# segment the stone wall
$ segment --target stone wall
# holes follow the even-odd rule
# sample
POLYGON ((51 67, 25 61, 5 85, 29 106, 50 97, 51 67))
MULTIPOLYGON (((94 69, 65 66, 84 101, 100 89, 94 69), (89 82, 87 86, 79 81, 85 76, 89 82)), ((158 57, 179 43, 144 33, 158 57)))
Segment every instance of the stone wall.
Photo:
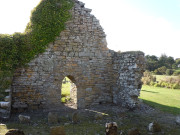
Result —
POLYGON ((71 12, 72 12, 72 20, 66 23, 66 30, 60 33, 59 37, 57 37, 55 41, 49 45, 48 49, 44 53, 39 55, 33 60, 28 64, 28 68, 18 69, 14 76, 13 87, 12 106, 14 109, 18 108, 39 109, 39 108, 46 109, 57 108, 62 106, 60 101, 61 95, 61 88, 62 80, 67 76, 72 76, 75 80, 77 88, 77 100, 78 108, 83 108, 88 106, 92 104, 99 104, 99 102, 112 102, 112 98, 109 93, 112 93, 110 88, 111 84, 112 64, 112 59, 110 51, 107 47, 106 36, 103 30, 98 21, 94 16, 90 14, 91 10, 84 7, 84 4, 81 2, 75 1, 75 5, 71 12))
POLYGON ((106 36, 98 20, 94 16, 90 14, 91 10, 84 7, 84 3, 75 0, 75 7, 71 10, 72 14, 72 19, 66 23, 66 29, 62 32, 60 34, 53 43, 50 43, 48 49, 43 53, 39 55, 29 63, 27 68, 18 69, 14 75, 12 87, 12 110, 21 109, 35 110, 40 109, 49 110, 62 108, 63 106, 60 100, 61 98, 61 90, 62 80, 67 76, 71 76, 74 80, 70 79, 77 85, 77 108, 84 108, 94 104, 109 103, 128 105, 129 107, 134 106, 134 98, 136 98, 140 90, 140 79, 142 75, 144 58, 142 53, 125 53, 119 54, 107 48, 106 36))
POLYGON ((115 53, 114 58, 114 67, 113 67, 115 72, 114 77, 116 81, 116 83, 113 87, 113 102, 116 104, 121 104, 121 105, 129 108, 133 108, 137 106, 136 105, 141 88, 142 85, 141 78, 143 75, 144 70, 145 68, 145 64, 144 53, 140 52, 126 52, 124 53, 115 53))

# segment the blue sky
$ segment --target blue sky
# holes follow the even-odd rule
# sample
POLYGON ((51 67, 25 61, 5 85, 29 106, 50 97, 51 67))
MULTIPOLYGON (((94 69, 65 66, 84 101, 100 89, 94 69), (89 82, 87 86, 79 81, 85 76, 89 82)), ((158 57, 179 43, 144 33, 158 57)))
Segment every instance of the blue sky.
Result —
POLYGON ((133 6, 139 9, 147 14, 152 15, 157 17, 161 17, 165 18, 170 22, 174 24, 172 24, 175 29, 180 29, 180 0, 126 0, 128 4, 133 6))
MULTIPOLYGON (((86 4, 85 7, 92 9, 92 14, 96 16, 103 28, 107 36, 108 47, 113 50, 118 51, 137 51, 139 50, 145 52, 145 54, 160 56, 162 54, 166 54, 175 58, 180 58, 180 16, 180 0, 80 0, 86 4)), ((23 32, 26 26, 29 21, 31 10, 38 4, 40 0, 0 0, 0 33, 7 33, 11 34, 15 32, 23 32)))

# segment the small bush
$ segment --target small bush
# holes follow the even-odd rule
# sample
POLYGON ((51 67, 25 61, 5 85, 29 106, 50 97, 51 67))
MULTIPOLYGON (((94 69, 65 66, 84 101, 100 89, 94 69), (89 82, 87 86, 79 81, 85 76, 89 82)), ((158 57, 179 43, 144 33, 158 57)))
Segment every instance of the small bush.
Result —
POLYGON ((180 71, 178 70, 177 70, 172 74, 175 76, 179 76, 180 75, 180 71))
POLYGON ((155 87, 159 87, 162 86, 158 83, 155 83, 154 86, 155 87))
POLYGON ((175 71, 171 69, 167 69, 166 71, 166 75, 172 75, 174 72, 175 71))
POLYGON ((180 89, 180 85, 177 83, 173 85, 172 88, 175 89, 180 89))
POLYGON ((151 72, 147 71, 145 71, 144 74, 143 78, 142 76, 142 81, 144 85, 150 85, 150 83, 153 84, 151 83, 156 81, 156 77, 153 76, 151 72))
POLYGON ((164 66, 163 66, 159 68, 155 70, 154 69, 154 73, 158 75, 162 75, 166 74, 166 72, 167 68, 164 66))
POLYGON ((165 82, 162 82, 161 85, 161 87, 167 87, 169 85, 165 82))
POLYGON ((176 77, 168 77, 168 76, 163 78, 163 79, 160 80, 162 81, 156 82, 156 78, 151 75, 153 74, 147 71, 145 72, 144 73, 144 77, 142 79, 143 84, 152 86, 157 87, 162 87, 172 89, 180 89, 180 75, 176 77))
POLYGON ((154 86, 155 84, 155 82, 151 81, 150 84, 150 86, 154 86))

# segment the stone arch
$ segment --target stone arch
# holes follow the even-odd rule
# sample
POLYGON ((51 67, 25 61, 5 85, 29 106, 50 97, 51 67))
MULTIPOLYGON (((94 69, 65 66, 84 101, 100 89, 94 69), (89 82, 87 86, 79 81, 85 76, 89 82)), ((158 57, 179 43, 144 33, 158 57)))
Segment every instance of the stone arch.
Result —
MULTIPOLYGON (((61 92, 61 85, 64 78, 67 77, 76 85, 77 89, 76 94, 77 92, 77 108, 84 108, 86 105, 85 99, 86 93, 85 89, 87 88, 86 83, 84 83, 84 79, 85 79, 83 72, 82 74, 83 68, 82 70, 80 66, 75 67, 72 69, 71 65, 69 66, 65 65, 67 66, 61 66, 61 68, 58 68, 60 67, 58 65, 55 71, 54 78, 55 89, 56 88, 57 88, 56 91, 58 94, 56 96, 58 99, 61 95, 60 96, 61 92), (61 69, 62 70, 60 70, 58 69, 61 69)), ((51 95, 52 97, 55 95, 51 95)))
POLYGON ((70 75, 67 75, 68 78, 74 83, 76 83, 76 81, 74 77, 70 75))

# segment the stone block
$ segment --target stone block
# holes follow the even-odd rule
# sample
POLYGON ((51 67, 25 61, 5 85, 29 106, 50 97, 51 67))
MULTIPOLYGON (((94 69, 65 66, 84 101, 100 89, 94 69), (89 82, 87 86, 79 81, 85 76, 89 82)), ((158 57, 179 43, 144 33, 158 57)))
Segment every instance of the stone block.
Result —
POLYGON ((148 130, 151 132, 160 132, 161 130, 161 129, 160 125, 156 122, 153 122, 148 125, 148 130))
POLYGON ((9 108, 10 106, 10 102, 0 102, 0 107, 3 108, 9 108))
POLYGON ((31 119, 30 116, 20 115, 18 116, 20 123, 30 123, 31 119))
POLYGON ((117 124, 116 122, 112 122, 110 123, 106 123, 105 128, 106 126, 106 130, 104 131, 106 131, 106 135, 118 135, 117 127, 118 129, 117 124))
POLYGON ((11 89, 6 89, 5 92, 7 92, 7 93, 11 91, 11 89))
POLYGON ((11 129, 4 135, 25 135, 23 131, 18 129, 11 129))
POLYGON ((175 121, 176 123, 176 124, 180 125, 180 116, 177 116, 175 121))
POLYGON ((58 114, 54 112, 49 112, 48 115, 48 123, 51 124, 57 124, 59 120, 58 114))

